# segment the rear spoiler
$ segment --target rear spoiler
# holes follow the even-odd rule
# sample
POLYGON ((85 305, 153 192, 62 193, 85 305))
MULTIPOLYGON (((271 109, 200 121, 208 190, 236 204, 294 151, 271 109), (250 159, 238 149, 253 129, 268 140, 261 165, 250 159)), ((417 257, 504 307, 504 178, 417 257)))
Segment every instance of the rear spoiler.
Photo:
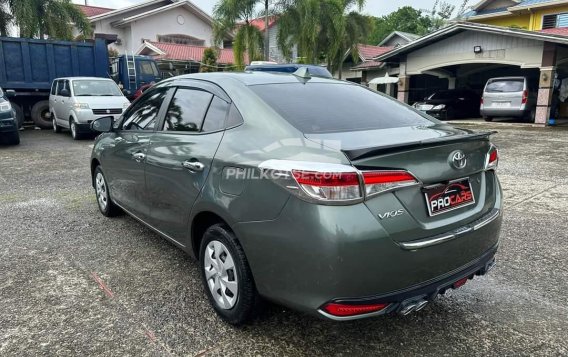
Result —
POLYGON ((489 139, 490 136, 496 134, 498 131, 490 131, 486 132, 478 132, 464 135, 450 136, 445 137, 405 143, 392 145, 388 145, 368 148, 356 149, 346 149, 342 150, 351 161, 367 158, 373 156, 395 153, 401 151, 438 146, 441 145, 450 144, 456 142, 462 142, 489 139))

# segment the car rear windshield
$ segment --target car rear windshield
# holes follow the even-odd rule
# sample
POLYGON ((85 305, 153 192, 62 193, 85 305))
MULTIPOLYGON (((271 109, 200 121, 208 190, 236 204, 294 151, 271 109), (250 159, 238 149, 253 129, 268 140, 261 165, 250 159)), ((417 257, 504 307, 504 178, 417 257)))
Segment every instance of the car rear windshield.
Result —
POLYGON ((486 89, 486 92, 494 93, 509 92, 522 92, 524 89, 524 79, 509 79, 505 80, 497 80, 489 82, 486 89))
POLYGON ((73 80, 73 91, 75 96, 121 96, 123 95, 117 85, 113 81, 109 80, 73 80))
POLYGON ((282 117, 299 130, 306 134, 371 130, 424 125, 430 125, 434 123, 415 111, 391 98, 360 86, 340 83, 313 83, 303 84, 299 82, 295 83, 256 85, 250 87, 259 97, 278 112, 282 117))

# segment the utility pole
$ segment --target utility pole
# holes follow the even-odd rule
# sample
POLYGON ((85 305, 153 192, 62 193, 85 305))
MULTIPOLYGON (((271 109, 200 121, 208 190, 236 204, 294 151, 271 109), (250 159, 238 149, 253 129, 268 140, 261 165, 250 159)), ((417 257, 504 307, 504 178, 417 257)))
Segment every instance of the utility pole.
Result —
POLYGON ((264 49, 264 53, 265 61, 269 61, 269 54, 270 56, 269 49, 269 11, 268 13, 269 7, 269 0, 265 0, 265 28, 264 49))

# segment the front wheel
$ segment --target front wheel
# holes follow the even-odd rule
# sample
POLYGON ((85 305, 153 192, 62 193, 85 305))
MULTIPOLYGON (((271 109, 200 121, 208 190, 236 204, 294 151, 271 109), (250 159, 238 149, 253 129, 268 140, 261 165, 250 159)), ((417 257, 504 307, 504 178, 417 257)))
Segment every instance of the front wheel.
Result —
POLYGON ((121 210, 112 200, 106 179, 102 170, 99 165, 95 170, 93 180, 95 188, 96 196, 99 209, 104 216, 109 217, 119 216, 122 212, 121 210))
POLYGON ((31 112, 31 116, 36 126, 40 127, 42 129, 50 129, 52 126, 51 120, 52 121, 51 113, 49 107, 49 101, 45 100, 40 101, 33 105, 31 112))
POLYGON ((70 129, 73 140, 80 140, 82 137, 80 133, 77 125, 75 121, 71 119, 70 122, 70 129))
POLYGON ((19 145, 20 143, 20 139, 18 130, 4 135, 6 136, 5 137, 5 143, 8 145, 19 145))
POLYGON ((203 282, 207 296, 216 313, 225 321, 233 325, 241 325, 251 320, 255 314, 259 302, 259 298, 246 256, 236 237, 229 227, 223 224, 217 224, 208 228, 203 237, 200 248, 200 268, 203 282))
POLYGON ((484 116, 483 119, 487 122, 491 122, 493 121, 493 117, 484 116))

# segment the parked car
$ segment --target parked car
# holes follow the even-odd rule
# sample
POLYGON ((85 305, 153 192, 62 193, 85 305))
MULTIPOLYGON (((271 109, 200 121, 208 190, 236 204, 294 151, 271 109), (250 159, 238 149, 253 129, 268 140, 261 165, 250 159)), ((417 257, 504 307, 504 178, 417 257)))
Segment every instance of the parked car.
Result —
POLYGON ((19 130, 19 125, 16 110, 12 106, 7 97, 13 97, 16 93, 12 90, 5 91, 0 87, 0 144, 4 143, 10 145, 17 145, 20 143, 19 130))
POLYGON ((479 110, 480 96, 471 90, 463 89, 454 89, 452 90, 441 90, 436 92, 424 99, 424 101, 415 103, 414 107, 419 110, 426 112, 427 114, 443 120, 449 120, 457 118, 472 118, 479 117, 479 110))
POLYGON ((155 81, 151 83, 145 84, 140 87, 129 99, 129 100, 133 101, 139 98, 143 93, 154 85, 155 85, 155 81))
POLYGON ((245 70, 248 71, 275 72, 284 73, 288 73, 290 74, 295 72, 301 68, 307 68, 311 75, 326 78, 333 78, 332 74, 324 67, 317 65, 295 64, 279 64, 266 63, 262 64, 254 64, 246 67, 245 70))
POLYGON ((100 211, 108 217, 127 212, 196 258, 206 294, 218 315, 230 324, 244 323, 254 315, 260 297, 325 318, 341 321, 398 312, 404 314, 417 311, 448 289, 457 288, 475 276, 487 273, 494 264, 501 224, 502 193, 496 173, 498 154, 487 133, 475 133, 444 124, 389 97, 347 81, 258 73, 213 73, 188 75, 165 80, 148 90, 116 121, 106 116, 93 122, 92 128, 103 133, 96 139, 91 158, 92 181, 100 211))
POLYGON ((480 108, 481 114, 486 121, 491 121, 496 117, 514 117, 523 118, 530 122, 534 122, 536 114, 537 95, 537 91, 530 88, 527 77, 504 77, 490 79, 487 83, 484 90, 480 108))
POLYGON ((74 140, 81 139, 83 134, 91 133, 90 125, 92 121, 100 117, 112 115, 120 116, 130 103, 116 84, 115 82, 109 79, 90 77, 72 77, 70 78, 59 78, 54 80, 52 86, 49 99, 49 108, 52 119, 53 130, 57 133, 61 132, 62 128, 69 129, 74 140))

